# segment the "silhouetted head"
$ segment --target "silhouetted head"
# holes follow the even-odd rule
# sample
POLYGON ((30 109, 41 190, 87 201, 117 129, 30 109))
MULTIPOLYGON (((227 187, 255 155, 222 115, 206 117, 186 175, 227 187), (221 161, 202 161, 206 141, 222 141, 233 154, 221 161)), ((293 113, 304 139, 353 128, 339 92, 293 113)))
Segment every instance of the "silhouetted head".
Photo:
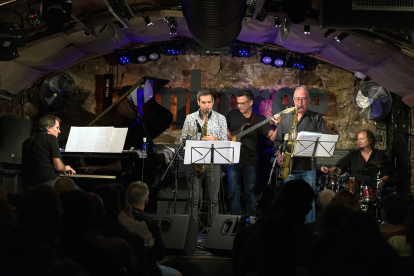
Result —
POLYGON ((120 205, 120 199, 119 194, 115 188, 113 186, 109 185, 104 185, 96 188, 95 191, 96 194, 101 197, 104 207, 104 217, 107 219, 114 220, 118 220, 118 214, 119 216, 121 210, 120 205))

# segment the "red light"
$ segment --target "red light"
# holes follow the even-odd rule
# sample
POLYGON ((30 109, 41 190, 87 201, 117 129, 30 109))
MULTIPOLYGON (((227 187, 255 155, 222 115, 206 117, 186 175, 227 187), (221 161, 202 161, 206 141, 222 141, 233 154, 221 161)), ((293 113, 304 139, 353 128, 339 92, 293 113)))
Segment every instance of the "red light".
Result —
POLYGON ((34 15, 29 16, 32 18, 36 16, 34 15))

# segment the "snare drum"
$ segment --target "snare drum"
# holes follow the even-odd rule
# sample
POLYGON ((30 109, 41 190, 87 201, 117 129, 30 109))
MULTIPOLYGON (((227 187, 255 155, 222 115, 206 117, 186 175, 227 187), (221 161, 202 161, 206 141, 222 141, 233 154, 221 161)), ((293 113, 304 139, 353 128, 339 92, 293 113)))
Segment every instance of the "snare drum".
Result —
POLYGON ((337 180, 338 182, 337 176, 333 175, 323 175, 325 176, 320 176, 319 179, 320 190, 322 191, 323 190, 329 189, 336 192, 337 184, 337 180))
POLYGON ((361 191, 361 182, 358 178, 352 177, 350 177, 344 181, 346 184, 345 186, 348 191, 355 195, 359 196, 361 191))
POLYGON ((372 200, 373 194, 373 189, 368 186, 362 186, 361 189, 362 197, 363 201, 370 202, 372 200))

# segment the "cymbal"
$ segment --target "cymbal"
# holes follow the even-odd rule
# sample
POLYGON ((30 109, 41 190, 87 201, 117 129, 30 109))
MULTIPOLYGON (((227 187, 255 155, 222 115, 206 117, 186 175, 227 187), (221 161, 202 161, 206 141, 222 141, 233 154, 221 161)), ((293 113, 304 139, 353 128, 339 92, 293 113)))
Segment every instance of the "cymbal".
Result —
POLYGON ((366 164, 364 168, 377 168, 375 169, 390 168, 390 167, 393 168, 394 166, 392 164, 387 161, 378 161, 376 162, 372 162, 368 164, 366 164))
MULTIPOLYGON (((359 174, 364 175, 366 175, 374 177, 378 175, 378 172, 380 176, 388 175, 394 172, 394 168, 389 166, 382 166, 376 165, 378 166, 367 167, 363 168, 359 173, 359 174)), ((378 163, 380 162, 376 162, 374 163, 378 163)))

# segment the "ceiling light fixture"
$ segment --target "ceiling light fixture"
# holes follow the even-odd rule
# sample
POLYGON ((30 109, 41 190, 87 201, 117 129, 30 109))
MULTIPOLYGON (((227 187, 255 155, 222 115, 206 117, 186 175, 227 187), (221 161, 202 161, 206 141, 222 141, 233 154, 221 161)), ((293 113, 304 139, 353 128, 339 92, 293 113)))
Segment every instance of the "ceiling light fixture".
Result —
POLYGON ((143 16, 143 18, 145 22, 146 26, 148 26, 153 25, 152 21, 151 21, 149 16, 143 16))
POLYGON ((342 40, 346 38, 349 34, 342 32, 339 36, 335 37, 336 41, 340 43, 341 43, 342 40))
POLYGON ((276 27, 280 27, 281 26, 281 22, 279 18, 276 16, 274 16, 274 23, 275 21, 274 26, 276 27))
POLYGON ((334 29, 329 29, 325 32, 324 37, 328 39, 336 30, 334 29))
POLYGON ((174 17, 165 17, 164 19, 167 23, 168 21, 168 25, 170 28, 170 34, 177 34, 176 29, 178 26, 176 21, 174 17))
POLYGON ((309 35, 310 33, 310 25, 305 25, 304 28, 304 33, 305 35, 309 35))

